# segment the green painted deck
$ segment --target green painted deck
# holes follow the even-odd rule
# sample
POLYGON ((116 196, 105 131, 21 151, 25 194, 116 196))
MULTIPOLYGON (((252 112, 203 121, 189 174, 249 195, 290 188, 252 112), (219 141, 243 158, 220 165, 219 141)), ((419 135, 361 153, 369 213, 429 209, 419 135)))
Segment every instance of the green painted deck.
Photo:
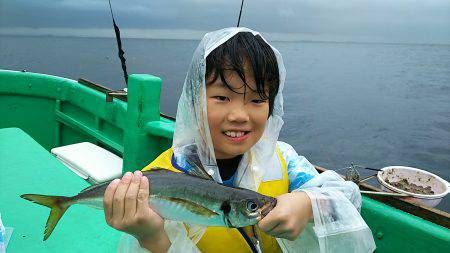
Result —
POLYGON ((43 236, 45 225, 50 209, 20 198, 21 194, 29 193, 70 196, 75 195, 89 184, 77 176, 63 165, 52 155, 27 134, 18 128, 5 128, 0 130, 0 201, 0 209, 4 225, 15 228, 6 252, 115 252, 120 234, 106 224, 102 210, 98 210, 79 205, 72 206, 61 219, 49 239, 43 243, 43 236))

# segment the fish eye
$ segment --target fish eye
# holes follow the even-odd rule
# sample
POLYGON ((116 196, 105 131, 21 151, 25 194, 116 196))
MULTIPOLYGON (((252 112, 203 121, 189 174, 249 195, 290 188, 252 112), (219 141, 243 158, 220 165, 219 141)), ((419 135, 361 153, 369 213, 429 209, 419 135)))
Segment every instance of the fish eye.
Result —
POLYGON ((253 212, 257 210, 258 209, 258 205, 255 202, 250 200, 250 201, 247 202, 247 210, 251 212, 253 212))

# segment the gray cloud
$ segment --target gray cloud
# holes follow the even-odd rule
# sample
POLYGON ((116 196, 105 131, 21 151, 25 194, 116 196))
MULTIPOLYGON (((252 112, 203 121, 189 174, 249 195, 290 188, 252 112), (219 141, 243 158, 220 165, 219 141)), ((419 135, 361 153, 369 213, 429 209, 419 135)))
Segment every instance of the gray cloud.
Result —
MULTIPOLYGON (((421 1, 417 0, 380 0, 376 1, 364 0, 335 1, 329 0, 305 0, 301 1, 287 0, 246 0, 241 24, 266 33, 289 33, 285 36, 322 38, 338 40, 437 43, 450 44, 450 1, 444 0, 421 1)), ((117 22, 122 29, 195 30, 206 31, 235 25, 241 0, 217 0, 213 1, 197 0, 152 1, 148 0, 113 0, 112 2, 117 22)), ((112 28, 107 0, 42 0, 38 1, 20 0, 0 0, 0 27, 9 31, 16 27, 41 28, 112 28)))

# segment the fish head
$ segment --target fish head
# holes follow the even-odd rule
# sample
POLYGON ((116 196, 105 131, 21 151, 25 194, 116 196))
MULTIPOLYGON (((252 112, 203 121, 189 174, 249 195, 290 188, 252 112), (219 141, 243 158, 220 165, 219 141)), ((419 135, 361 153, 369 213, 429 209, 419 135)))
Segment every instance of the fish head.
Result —
POLYGON ((224 211, 224 217, 226 224, 230 227, 242 227, 256 224, 258 222, 268 214, 275 206, 277 202, 275 198, 259 194, 257 196, 229 202, 230 211, 228 213, 224 211))

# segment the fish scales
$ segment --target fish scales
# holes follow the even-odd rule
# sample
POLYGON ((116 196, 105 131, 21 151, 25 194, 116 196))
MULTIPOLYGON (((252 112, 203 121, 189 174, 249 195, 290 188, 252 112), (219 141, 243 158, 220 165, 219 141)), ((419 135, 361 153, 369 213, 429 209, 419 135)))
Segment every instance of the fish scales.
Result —
MULTIPOLYGON (((214 181, 196 177, 190 176, 186 174, 173 172, 166 170, 156 170, 145 173, 144 175, 149 179, 151 195, 156 196, 162 196, 185 199, 190 200, 196 203, 204 203, 209 201, 212 206, 209 206, 216 211, 219 210, 222 203, 221 201, 227 200, 229 201, 235 199, 244 197, 252 198, 254 191, 249 194, 247 189, 238 188, 225 186, 214 181)), ((94 198, 99 199, 97 207, 99 208, 103 208, 103 195, 111 180, 94 188, 80 192, 73 200, 82 205, 86 200, 94 198)))

